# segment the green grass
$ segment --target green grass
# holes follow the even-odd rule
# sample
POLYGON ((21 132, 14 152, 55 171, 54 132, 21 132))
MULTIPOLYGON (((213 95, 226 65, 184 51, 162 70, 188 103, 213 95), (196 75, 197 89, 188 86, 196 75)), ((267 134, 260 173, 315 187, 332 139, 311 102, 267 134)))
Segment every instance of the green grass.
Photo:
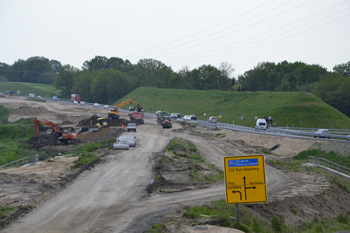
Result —
POLYGON ((83 153, 78 159, 75 163, 74 167, 78 167, 80 166, 89 164, 94 161, 98 159, 99 159, 99 157, 91 153, 83 153))
POLYGON ((186 159, 190 162, 197 163, 202 163, 205 161, 204 160, 200 155, 198 150, 194 144, 186 140, 184 140, 176 137, 174 138, 173 138, 169 146, 168 146, 166 150, 169 151, 173 151, 173 153, 179 157, 186 159))
POLYGON ((15 91, 15 95, 17 95, 17 91, 20 91, 20 96, 29 96, 32 92, 36 96, 49 97, 56 96, 60 96, 60 91, 55 89, 54 85, 42 84, 36 83, 16 82, 0 82, 0 92, 5 93, 7 89, 8 90, 13 90, 15 91))
POLYGON ((304 160, 304 161, 308 160, 309 156, 320 157, 343 166, 350 168, 350 157, 340 155, 337 153, 333 151, 327 152, 317 149, 313 149, 311 150, 307 150, 300 152, 300 153, 293 157, 293 159, 298 160, 304 160))
POLYGON ((19 207, 15 206, 11 207, 5 206, 0 206, 0 219, 2 219, 6 217, 9 213, 17 209, 19 207))
MULTIPOLYGON (((233 120, 237 126, 241 124, 252 127, 255 125, 255 116, 259 117, 272 116, 276 126, 291 126, 300 127, 302 117, 302 127, 323 128, 350 128, 350 119, 339 111, 328 105, 315 96, 310 93, 302 92, 235 92, 186 90, 140 87, 114 103, 113 105, 119 103, 127 98, 131 98, 141 105, 146 112, 155 112, 159 110, 171 113, 192 114, 196 115, 198 120, 202 120, 211 116, 217 116, 222 112, 222 118, 217 121, 232 124, 233 120), (240 120, 242 114, 244 119, 240 120), (202 115, 206 112, 206 116, 202 115)), ((127 109, 129 105, 122 107, 127 109)))
POLYGON ((1 105, 0 106, 0 125, 1 123, 6 124, 8 120, 8 117, 12 114, 12 110, 9 109, 1 105))

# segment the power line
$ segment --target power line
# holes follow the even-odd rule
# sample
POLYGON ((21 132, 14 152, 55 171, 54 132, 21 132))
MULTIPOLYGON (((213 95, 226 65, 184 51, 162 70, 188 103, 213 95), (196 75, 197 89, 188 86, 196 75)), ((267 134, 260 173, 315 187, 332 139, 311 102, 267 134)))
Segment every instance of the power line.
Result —
MULTIPOLYGON (((238 44, 244 42, 248 41, 246 40, 251 40, 253 39, 272 32, 299 22, 312 17, 316 15, 324 12, 329 10, 346 2, 348 1, 345 1, 341 3, 321 11, 314 14, 298 20, 288 24, 282 26, 264 33, 236 42, 235 44, 227 45, 221 48, 227 50, 227 47, 238 44)), ((194 57, 199 56, 203 54, 209 53, 213 51, 217 51, 219 49, 214 49, 208 51, 190 56, 187 56, 187 58, 190 57, 194 57)), ((289 32, 300 28, 316 22, 320 20, 317 20, 310 23, 306 24, 305 24, 296 28, 287 31, 289 32)), ((264 39, 261 41, 271 38, 287 33, 288 32, 284 32, 264 39)), ((348 8, 331 15, 326 17, 327 18, 347 10, 348 8)), ((180 58, 180 59, 171 60, 170 62, 180 60, 184 60, 180 58)), ((239 48, 247 46, 251 45, 250 44, 243 46, 237 48, 239 48)), ((253 42, 253 44, 256 43, 260 42, 259 41, 257 42, 253 42)), ((214 53, 217 54, 221 54, 219 53, 214 53)))
MULTIPOLYGON (((309 31, 316 29, 334 22, 345 18, 350 16, 350 14, 345 16, 344 16, 329 22, 323 24, 306 30, 300 32, 292 35, 288 36, 272 41, 259 45, 249 48, 235 52, 219 56, 215 57, 211 57, 212 59, 217 58, 219 58, 235 54, 249 50, 264 46, 265 45, 271 44, 279 41, 284 40, 309 31)), ((200 60, 196 59, 197 60, 192 60, 198 62, 207 60, 208 59, 203 60, 205 59, 200 60)), ((178 64, 182 64, 180 63, 175 63, 175 65, 178 64)))
POLYGON ((140 19, 124 23, 122 23, 106 27, 99 28, 87 30, 78 31, 74 32, 59 33, 47 34, 31 34, 33 35, 25 34, 10 34, 0 33, 0 35, 7 36, 23 36, 30 37, 49 36, 54 36, 69 35, 85 33, 105 30, 121 26, 131 24, 149 19, 157 17, 162 15, 167 14, 171 12, 176 11, 180 9, 185 8, 191 5, 192 5, 205 0, 199 0, 197 1, 180 7, 167 11, 154 15, 140 19))
MULTIPOLYGON (((309 1, 301 4, 293 8, 287 10, 283 12, 264 20, 244 28, 216 38, 197 44, 192 46, 188 47, 175 51, 176 52, 182 51, 191 48, 200 46, 216 40, 220 39, 239 32, 255 26, 276 17, 286 13, 304 5, 312 1, 312 0, 309 1)), ((273 9, 256 16, 251 18, 250 19, 237 24, 233 26, 232 27, 239 25, 253 19, 258 17, 269 12, 278 8, 285 5, 286 4, 283 4, 273 9)), ((178 45, 178 46, 167 49, 168 50, 176 48, 183 45, 189 44, 189 43, 198 41, 200 39, 195 39, 197 40, 193 40, 184 44, 178 45)), ((208 37, 217 33, 216 31, 215 33, 213 33, 201 38, 201 39, 204 38, 208 37)), ((159 56, 163 56, 175 53, 173 52, 165 54, 159 56)), ((230 27, 219 31, 220 32, 232 28, 230 27)), ((153 55, 161 52, 156 52, 148 55, 153 55)))

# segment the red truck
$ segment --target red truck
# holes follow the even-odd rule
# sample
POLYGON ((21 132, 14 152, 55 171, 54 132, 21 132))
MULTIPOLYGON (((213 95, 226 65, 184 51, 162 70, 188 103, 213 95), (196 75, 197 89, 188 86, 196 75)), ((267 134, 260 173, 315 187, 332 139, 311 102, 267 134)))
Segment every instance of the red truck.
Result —
POLYGON ((129 113, 131 123, 132 122, 138 124, 144 124, 144 113, 142 112, 138 112, 134 111, 129 113))
POLYGON ((71 94, 71 102, 74 103, 72 102, 77 101, 79 104, 81 101, 81 96, 78 94, 71 94))

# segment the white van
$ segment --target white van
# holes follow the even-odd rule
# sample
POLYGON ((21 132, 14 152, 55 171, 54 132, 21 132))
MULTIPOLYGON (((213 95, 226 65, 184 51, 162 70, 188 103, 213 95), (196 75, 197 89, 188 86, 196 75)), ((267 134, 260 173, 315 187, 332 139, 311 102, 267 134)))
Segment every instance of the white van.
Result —
POLYGON ((35 95, 33 94, 29 94, 29 98, 35 98, 35 95))
POLYGON ((267 128, 267 123, 265 119, 257 119, 255 129, 264 130, 268 129, 267 128))

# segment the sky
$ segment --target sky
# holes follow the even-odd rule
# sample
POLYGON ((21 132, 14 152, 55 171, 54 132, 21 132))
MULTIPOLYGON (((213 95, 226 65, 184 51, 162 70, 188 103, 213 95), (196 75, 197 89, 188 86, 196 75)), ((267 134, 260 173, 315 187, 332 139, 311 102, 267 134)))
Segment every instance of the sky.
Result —
POLYGON ((196 0, 134 0, 130 1, 110 0, 93 1, 89 0, 62 0, 58 1, 36 0, 0 0, 0 62, 11 65, 20 59, 25 60, 31 57, 39 56, 60 61, 64 65, 68 64, 80 69, 84 62, 97 56, 118 57, 135 64, 141 59, 154 59, 162 62, 177 72, 185 66, 194 69, 202 65, 211 65, 217 67, 223 62, 230 63, 235 70, 232 75, 236 77, 253 68, 261 62, 273 62, 278 63, 283 61, 294 62, 299 61, 309 64, 318 64, 331 71, 335 65, 350 62, 350 0, 196 0))

